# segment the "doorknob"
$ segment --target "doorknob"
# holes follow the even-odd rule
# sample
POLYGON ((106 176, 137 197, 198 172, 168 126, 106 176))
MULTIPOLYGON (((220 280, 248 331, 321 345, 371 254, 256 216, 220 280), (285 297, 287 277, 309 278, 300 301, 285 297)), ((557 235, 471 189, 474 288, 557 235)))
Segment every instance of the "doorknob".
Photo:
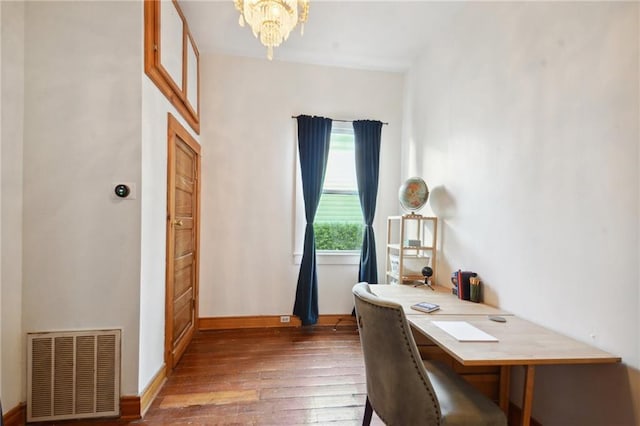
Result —
POLYGON ((174 223, 175 226, 183 226, 183 222, 180 218, 179 220, 175 220, 174 223))

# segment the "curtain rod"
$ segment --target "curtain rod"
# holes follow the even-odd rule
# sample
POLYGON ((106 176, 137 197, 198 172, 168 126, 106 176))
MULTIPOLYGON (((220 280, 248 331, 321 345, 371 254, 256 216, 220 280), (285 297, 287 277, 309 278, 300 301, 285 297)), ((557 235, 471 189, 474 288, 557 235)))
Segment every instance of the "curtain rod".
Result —
MULTIPOLYGON (((351 123, 356 120, 352 120, 336 119, 332 119, 332 121, 343 122, 351 122, 351 123)), ((300 116, 291 116, 291 118, 296 119, 300 116)), ((382 122, 383 125, 387 125, 390 123, 386 122, 382 122)))

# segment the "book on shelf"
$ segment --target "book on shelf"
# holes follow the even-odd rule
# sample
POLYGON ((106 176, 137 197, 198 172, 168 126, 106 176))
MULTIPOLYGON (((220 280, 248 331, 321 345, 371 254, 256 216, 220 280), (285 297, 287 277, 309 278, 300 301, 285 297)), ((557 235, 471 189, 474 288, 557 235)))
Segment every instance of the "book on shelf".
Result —
POLYGON ((426 302, 421 302, 411 306, 412 309, 428 313, 430 313, 440 309, 440 306, 437 304, 426 302))

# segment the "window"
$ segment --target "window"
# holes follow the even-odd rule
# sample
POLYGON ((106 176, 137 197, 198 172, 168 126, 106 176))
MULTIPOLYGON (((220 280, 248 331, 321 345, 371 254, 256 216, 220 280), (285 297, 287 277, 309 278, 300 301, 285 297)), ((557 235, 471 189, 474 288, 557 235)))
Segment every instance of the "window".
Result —
MULTIPOLYGON (((360 259, 360 251, 362 242, 363 218, 358 194, 355 161, 355 143, 352 123, 333 121, 332 126, 330 145, 323 190, 314 222, 314 228, 318 264, 358 264, 360 259)), ((297 185, 296 194, 296 217, 294 259, 294 263, 300 264, 303 249, 305 224, 304 203, 301 186, 299 158, 296 164, 297 185)))
POLYGON ((189 124, 198 135, 200 133, 199 102, 199 53, 184 16, 177 1, 148 0, 144 2, 144 60, 145 72, 189 124))
POLYGON ((334 122, 332 126, 331 140, 323 190, 314 223, 316 250, 321 251, 332 250, 347 251, 360 250, 362 242, 362 231, 363 219, 358 194, 355 164, 355 152, 353 128, 350 123, 334 122))

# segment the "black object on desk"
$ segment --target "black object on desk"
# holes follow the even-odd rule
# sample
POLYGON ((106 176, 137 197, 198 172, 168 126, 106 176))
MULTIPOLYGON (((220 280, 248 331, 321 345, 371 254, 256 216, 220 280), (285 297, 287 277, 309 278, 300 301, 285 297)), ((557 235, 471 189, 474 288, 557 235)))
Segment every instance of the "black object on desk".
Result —
POLYGON ((426 266, 421 270, 422 274, 425 278, 424 280, 424 284, 428 286, 431 290, 435 290, 431 285, 430 281, 432 276, 433 276, 433 270, 430 266, 426 266))

